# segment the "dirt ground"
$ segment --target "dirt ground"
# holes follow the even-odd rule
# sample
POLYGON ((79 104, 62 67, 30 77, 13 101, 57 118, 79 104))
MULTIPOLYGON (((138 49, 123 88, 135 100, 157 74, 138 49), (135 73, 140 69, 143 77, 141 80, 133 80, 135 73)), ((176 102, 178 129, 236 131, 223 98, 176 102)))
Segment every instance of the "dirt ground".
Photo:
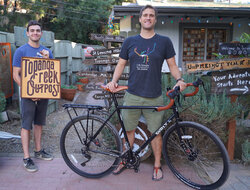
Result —
MULTIPOLYGON (((92 96, 98 91, 86 91, 84 92, 78 91, 73 101, 69 101, 62 99, 58 100, 58 109, 52 113, 47 116, 46 124, 43 128, 42 141, 42 145, 44 149, 56 156, 61 156, 60 149, 60 136, 62 131, 64 127, 70 120, 67 112, 62 106, 63 104, 68 103, 85 104, 83 103, 92 104, 96 104, 103 105, 105 101, 101 100, 94 100, 92 96)), ((0 131, 8 132, 15 135, 20 135, 21 125, 21 120, 17 118, 19 114, 18 113, 18 106, 13 104, 9 106, 8 105, 7 109, 16 114, 15 118, 10 121, 0 124, 0 131)), ((0 154, 9 154, 22 153, 21 139, 0 139, 0 154)), ((32 133, 30 147, 30 152, 33 153, 34 146, 33 137, 32 133)), ((82 110, 78 110, 79 114, 82 110)), ((100 91, 97 92, 100 93, 100 91)))

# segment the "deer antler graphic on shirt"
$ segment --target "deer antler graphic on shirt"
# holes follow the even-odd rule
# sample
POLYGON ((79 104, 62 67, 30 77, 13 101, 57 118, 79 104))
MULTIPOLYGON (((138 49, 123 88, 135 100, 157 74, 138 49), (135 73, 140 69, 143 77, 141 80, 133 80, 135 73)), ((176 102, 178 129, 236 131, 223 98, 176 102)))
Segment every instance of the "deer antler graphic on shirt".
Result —
POLYGON ((144 58, 144 59, 143 63, 148 64, 149 59, 149 55, 153 52, 155 51, 156 43, 154 43, 154 45, 153 49, 149 52, 150 48, 147 49, 147 51, 143 51, 140 53, 137 52, 137 46, 134 50, 134 52, 139 56, 143 58, 144 58))

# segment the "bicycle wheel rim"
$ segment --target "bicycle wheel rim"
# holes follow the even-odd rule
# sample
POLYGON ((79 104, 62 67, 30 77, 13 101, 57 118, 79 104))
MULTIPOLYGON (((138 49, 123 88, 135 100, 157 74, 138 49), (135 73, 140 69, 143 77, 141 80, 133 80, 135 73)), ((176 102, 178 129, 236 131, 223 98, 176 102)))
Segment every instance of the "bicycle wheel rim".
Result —
POLYGON ((73 171, 82 176, 90 178, 98 178, 108 174, 113 171, 118 164, 119 160, 118 157, 121 151, 122 146, 121 141, 115 128, 110 124, 106 123, 100 132, 95 139, 93 139, 89 146, 85 146, 88 142, 90 137, 94 135, 102 125, 104 123, 103 119, 102 119, 97 116, 89 116, 89 119, 87 121, 87 116, 79 116, 72 121, 74 122, 69 122, 62 132, 60 144, 61 152, 64 159, 66 163, 73 171), (87 122, 88 124, 88 130, 87 127, 87 122), (80 138, 82 141, 81 143, 80 138))
MULTIPOLYGON (((199 124, 192 122, 180 122, 177 126, 173 126, 167 130, 164 136, 163 151, 166 162, 169 167, 176 177, 184 183, 193 188, 198 189, 214 189, 219 187, 224 184, 228 177, 229 173, 229 160, 226 149, 223 144, 220 140, 212 131, 205 127, 199 124), (197 155, 195 159, 191 156, 189 160, 188 157, 181 145, 177 133, 178 129, 182 129, 183 127, 185 130, 185 136, 183 136, 183 130, 181 135, 185 140, 187 145, 188 139, 190 143, 191 141, 192 148, 197 155)), ((188 152, 190 150, 184 150, 188 152)))

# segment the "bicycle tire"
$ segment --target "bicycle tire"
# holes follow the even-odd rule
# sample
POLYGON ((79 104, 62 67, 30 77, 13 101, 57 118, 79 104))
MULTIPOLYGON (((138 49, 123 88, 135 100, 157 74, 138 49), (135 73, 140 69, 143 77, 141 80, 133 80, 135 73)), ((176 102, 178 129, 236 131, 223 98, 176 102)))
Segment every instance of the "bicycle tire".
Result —
POLYGON ((117 131, 114 126, 109 123, 111 122, 105 122, 105 120, 98 116, 94 115, 89 115, 88 118, 85 114, 80 116, 76 117, 66 125, 62 132, 60 140, 60 147, 61 153, 63 158, 66 163, 73 171, 81 176, 89 178, 99 178, 104 176, 112 172, 117 166, 120 160, 119 156, 122 151, 122 143, 117 131), (94 140, 92 137, 104 123, 104 126, 98 134, 94 140))
POLYGON ((209 129, 202 125, 194 122, 183 121, 168 128, 164 135, 163 140, 163 154, 165 158, 166 163, 175 176, 184 183, 189 186, 195 189, 215 189, 223 185, 227 179, 229 175, 229 158, 226 150, 224 145, 221 141, 218 136, 209 129), (180 135, 182 140, 180 142, 180 135))

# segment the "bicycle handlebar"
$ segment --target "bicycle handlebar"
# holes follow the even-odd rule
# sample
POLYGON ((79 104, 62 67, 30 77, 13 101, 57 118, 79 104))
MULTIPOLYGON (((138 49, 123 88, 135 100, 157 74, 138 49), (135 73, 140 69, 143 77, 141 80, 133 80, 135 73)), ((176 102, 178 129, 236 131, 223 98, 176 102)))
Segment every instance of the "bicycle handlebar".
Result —
MULTIPOLYGON (((174 98, 180 94, 180 87, 178 86, 176 87, 174 87, 176 88, 168 91, 167 90, 166 96, 169 97, 170 101, 170 103, 168 105, 160 107, 157 108, 157 111, 161 111, 166 110, 172 107, 174 103, 174 98)), ((200 79, 198 79, 198 80, 192 83, 187 83, 187 87, 192 86, 196 87, 195 88, 195 90, 191 93, 184 94, 184 97, 188 97, 193 96, 197 94, 199 90, 199 85, 203 84, 203 81, 200 79)))

